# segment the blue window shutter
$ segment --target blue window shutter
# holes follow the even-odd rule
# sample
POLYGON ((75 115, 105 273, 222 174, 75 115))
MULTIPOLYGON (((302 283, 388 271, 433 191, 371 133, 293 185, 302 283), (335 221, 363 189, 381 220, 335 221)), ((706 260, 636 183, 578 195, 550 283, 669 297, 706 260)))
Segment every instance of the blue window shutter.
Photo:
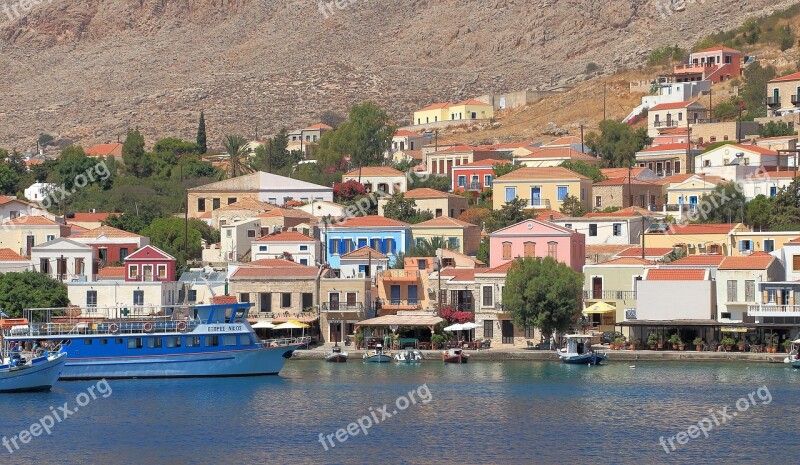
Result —
POLYGON ((380 251, 381 253, 386 254, 387 252, 387 246, 386 241, 385 239, 381 239, 380 242, 380 251))
POLYGON ((334 239, 329 239, 329 243, 328 254, 331 255, 335 254, 336 252, 336 240, 334 239))
POLYGON ((742 252, 745 250, 744 247, 744 240, 740 240, 739 243, 739 251, 742 252))
POLYGON ((367 244, 367 240, 365 239, 359 239, 358 242, 358 248, 361 248, 366 246, 367 244))
POLYGON ((338 247, 340 255, 341 254, 345 254, 346 252, 346 244, 345 239, 340 239, 339 242, 339 247, 338 247))
POLYGON ((397 241, 393 240, 392 239, 391 246, 391 252, 392 254, 396 254, 397 252, 397 241))

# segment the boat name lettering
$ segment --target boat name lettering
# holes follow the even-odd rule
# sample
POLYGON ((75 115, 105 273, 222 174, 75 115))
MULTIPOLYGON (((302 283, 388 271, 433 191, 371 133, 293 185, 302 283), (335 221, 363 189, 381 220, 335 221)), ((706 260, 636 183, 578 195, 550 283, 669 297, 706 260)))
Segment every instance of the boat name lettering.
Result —
POLYGON ((207 328, 208 332, 226 332, 243 331, 243 325, 230 325, 224 326, 208 326, 207 328))

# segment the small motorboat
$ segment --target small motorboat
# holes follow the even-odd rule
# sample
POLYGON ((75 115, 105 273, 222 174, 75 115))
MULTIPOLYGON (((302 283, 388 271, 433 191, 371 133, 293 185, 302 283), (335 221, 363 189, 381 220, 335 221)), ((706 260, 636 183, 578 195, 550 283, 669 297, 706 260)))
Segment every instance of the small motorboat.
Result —
POLYGON ((332 352, 325 354, 325 362, 342 363, 347 362, 348 357, 348 353, 343 351, 337 344, 332 348, 332 352))
POLYGON ((388 351, 384 352, 382 344, 377 344, 374 350, 368 350, 363 356, 364 361, 368 362, 377 363, 390 363, 392 359, 391 355, 388 351))
POLYGON ((0 393, 15 392, 26 392, 49 391, 62 373, 67 356, 65 352, 50 353, 42 351, 28 360, 18 352, 12 352, 8 358, 2 360, 0 367, 0 393))
POLYGON ((565 335, 567 342, 566 347, 557 351, 557 355, 564 363, 573 364, 596 365, 600 365, 602 361, 608 361, 608 354, 594 351, 591 346, 591 339, 596 336, 583 334, 578 334, 574 335, 565 335))
POLYGON ((463 352, 463 349, 459 348, 453 348, 443 351, 442 356, 444 362, 447 363, 463 364, 468 362, 470 357, 469 355, 463 352))
POLYGON ((409 348, 394 355, 394 359, 399 363, 421 363, 424 359, 424 354, 419 350, 409 348))
POLYGON ((800 368, 800 365, 795 364, 798 360, 798 355, 800 351, 798 351, 798 346, 800 346, 800 338, 797 339, 792 341, 789 354, 784 358, 783 362, 788 364, 792 364, 796 368, 800 368))

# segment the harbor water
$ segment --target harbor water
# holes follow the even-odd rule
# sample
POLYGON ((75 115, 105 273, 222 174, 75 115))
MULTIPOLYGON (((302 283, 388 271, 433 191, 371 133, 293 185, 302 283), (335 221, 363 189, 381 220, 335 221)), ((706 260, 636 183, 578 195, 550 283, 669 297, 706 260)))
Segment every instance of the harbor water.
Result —
POLYGON ((343 364, 290 360, 280 376, 241 378, 128 380, 59 382, 50 393, 0 395, 0 435, 4 440, 0 455, 1 464, 379 464, 684 463, 796 463, 800 448, 797 421, 800 417, 800 371, 783 364, 650 362, 614 363, 598 367, 566 365, 554 362, 504 361, 446 365, 435 359, 417 365, 365 364, 355 359, 343 364))

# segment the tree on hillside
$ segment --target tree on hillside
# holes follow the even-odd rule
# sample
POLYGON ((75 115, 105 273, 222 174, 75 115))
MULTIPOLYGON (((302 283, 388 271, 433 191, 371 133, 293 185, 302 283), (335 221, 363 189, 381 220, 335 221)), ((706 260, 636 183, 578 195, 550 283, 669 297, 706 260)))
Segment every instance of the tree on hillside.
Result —
POLYGON ((699 215, 696 220, 698 223, 735 223, 744 221, 746 208, 744 194, 737 187, 735 183, 721 183, 715 187, 711 193, 703 195, 699 203, 699 215), (705 204, 709 206, 705 208, 701 207, 705 204))
POLYGON ((760 194, 746 204, 745 213, 746 224, 754 231, 760 231, 769 229, 772 217, 773 199, 765 196, 764 194, 760 194))
POLYGON ((332 110, 327 110, 320 113, 319 118, 320 122, 328 125, 335 129, 342 123, 347 119, 340 114, 332 110))
POLYGON ((485 220, 486 228, 487 232, 493 232, 520 222, 535 216, 524 209, 528 206, 527 200, 518 198, 505 203, 500 209, 492 211, 485 220))
POLYGON ((355 166, 366 166, 383 164, 384 154, 391 146, 391 141, 396 129, 391 123, 388 114, 371 102, 366 102, 362 104, 356 104, 351 107, 348 120, 340 124, 335 130, 324 133, 320 140, 320 158, 327 164, 337 165, 337 161, 349 155, 351 164, 355 166))
POLYGON ((150 238, 153 245, 176 257, 179 264, 185 263, 189 260, 198 260, 202 257, 201 239, 211 242, 220 239, 203 220, 190 219, 188 232, 189 248, 189 257, 185 253, 185 221, 181 218, 160 218, 155 220, 143 230, 141 234, 150 238))
POLYGON ((652 141, 648 136, 646 128, 632 129, 628 124, 617 122, 613 120, 605 120, 600 123, 600 133, 592 132, 586 138, 586 145, 593 155, 601 157, 607 167, 630 167, 635 160, 635 153, 641 150, 652 141))
POLYGON ((607 179, 596 165, 589 164, 582 161, 570 162, 572 161, 564 161, 559 165, 574 172, 590 178, 594 183, 603 181, 607 179))
POLYGON ((81 146, 70 146, 63 149, 48 178, 49 182, 61 185, 69 192, 80 189, 92 184, 97 184, 103 189, 109 189, 113 184, 116 171, 116 162, 105 160, 105 168, 98 163, 98 159, 87 156, 81 146), (90 179, 87 173, 91 172, 94 180, 90 179))
POLYGON ((366 194, 366 189, 364 185, 355 180, 349 180, 345 182, 334 184, 333 191, 335 202, 342 203, 350 202, 356 198, 366 194))
POLYGON ((200 152, 200 146, 195 142, 186 141, 175 137, 168 137, 158 140, 153 147, 154 172, 164 178, 168 178, 175 174, 181 173, 181 169, 191 158, 195 161, 199 161, 198 156, 200 152))
POLYGON ((759 128, 759 136, 766 138, 770 137, 787 136, 795 135, 796 131, 786 122, 782 121, 777 122, 773 121, 770 121, 765 124, 759 128))
POLYGON ((432 175, 422 176, 412 172, 407 172, 408 186, 408 190, 412 190, 422 188, 428 188, 444 192, 450 192, 452 185, 452 179, 448 176, 440 176, 432 175))
POLYGON ((0 165, 0 193, 5 194, 14 194, 18 189, 18 185, 21 177, 10 167, 4 163, 0 165))
POLYGON ((749 116, 756 117, 762 117, 767 115, 766 99, 767 97, 767 83, 776 76, 776 70, 772 66, 762 67, 760 63, 756 61, 744 69, 745 82, 741 91, 741 96, 743 100, 749 116))
POLYGON ((145 151, 145 140, 137 128, 133 130, 129 129, 122 148, 122 157, 125 167, 126 172, 138 178, 144 178, 148 177, 153 173, 154 167, 154 161, 152 155, 145 151))
POLYGON ((206 127, 204 115, 204 111, 201 111, 198 124, 198 129, 196 138, 196 142, 199 148, 199 153, 204 155, 207 151, 207 144, 206 127))
POLYGON ((800 229, 800 181, 796 178, 790 185, 785 188, 779 190, 777 194, 773 199, 770 222, 769 226, 771 230, 787 231, 800 229))
POLYGON ((247 146, 247 141, 243 137, 236 135, 226 135, 223 141, 223 146, 228 158, 228 170, 227 174, 229 178, 234 178, 246 174, 252 173, 254 170, 250 167, 249 154, 247 146))
POLYGON ((577 319, 580 312, 579 304, 583 285, 583 275, 550 257, 542 258, 525 258, 514 262, 507 274, 503 297, 504 310, 510 313, 515 326, 519 328, 538 328, 547 339, 554 333, 564 333, 577 319))
POLYGON ((493 178, 496 179, 519 169, 523 167, 522 165, 511 162, 509 163, 499 163, 493 164, 493 174, 494 174, 493 178))
POLYGON ((392 196, 386 203, 383 210, 384 217, 393 219, 411 224, 415 224, 432 219, 434 215, 429 211, 419 211, 413 199, 406 199, 401 192, 392 196))
POLYGON ((586 212, 581 201, 575 196, 567 195, 562 202, 562 205, 560 209, 560 212, 571 217, 580 217, 587 213, 586 212))
POLYGON ((458 220, 463 221, 480 226, 482 226, 487 217, 491 214, 492 210, 485 208, 473 207, 464 211, 458 218, 458 220))
POLYGON ((268 139, 266 143, 258 147, 255 152, 254 167, 259 170, 275 173, 292 167, 304 158, 303 152, 298 150, 290 151, 288 149, 289 137, 286 129, 282 128, 279 133, 268 139))
POLYGON ((22 310, 26 308, 41 308, 64 307, 68 305, 67 289, 65 285, 46 274, 29 271, 24 272, 13 272, 0 274, 0 308, 12 318, 18 318, 22 316, 22 310))

